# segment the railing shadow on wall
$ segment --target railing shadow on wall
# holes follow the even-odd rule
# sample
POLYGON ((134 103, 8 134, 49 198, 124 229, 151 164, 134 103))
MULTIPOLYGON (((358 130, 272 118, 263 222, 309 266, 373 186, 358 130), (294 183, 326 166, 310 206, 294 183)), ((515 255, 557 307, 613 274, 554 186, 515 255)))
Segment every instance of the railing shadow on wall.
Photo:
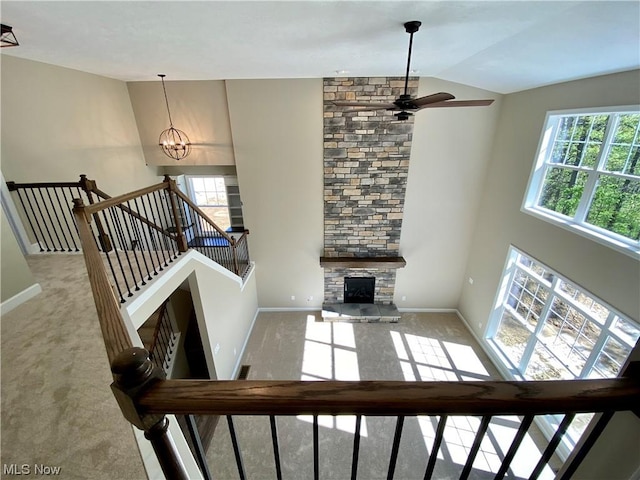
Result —
MULTIPOLYGON (((120 313, 121 295, 111 289, 109 276, 101 255, 96 230, 91 229, 99 212, 109 238, 118 233, 108 228, 110 216, 127 214, 128 232, 133 230, 135 200, 147 203, 147 215, 156 203, 168 205, 175 218, 183 221, 175 223, 175 232, 167 232, 162 239, 144 221, 135 225, 138 233, 126 238, 166 246, 168 259, 180 254, 197 236, 210 233, 206 221, 197 225, 190 239, 183 232, 191 222, 203 222, 193 214, 200 212, 181 195, 172 196, 171 181, 85 207, 80 200, 76 201, 74 214, 105 344, 114 380, 111 387, 125 418, 146 434, 167 479, 187 479, 188 475, 178 452, 168 433, 167 414, 190 415, 221 415, 226 417, 239 476, 246 479, 241 446, 236 433, 234 416, 259 415, 269 419, 276 478, 282 478, 278 416, 312 415, 314 479, 320 477, 320 450, 318 417, 324 415, 356 415, 350 478, 357 478, 360 446, 360 424, 363 416, 391 416, 397 419, 388 461, 387 478, 393 478, 400 449, 405 417, 419 415, 438 417, 435 438, 428 458, 422 460, 426 479, 433 474, 448 419, 458 416, 478 416, 482 419, 471 445, 460 478, 468 478, 492 417, 503 415, 519 415, 523 420, 494 478, 504 478, 535 415, 564 414, 564 419, 541 455, 529 478, 537 478, 550 459, 576 413, 603 413, 582 445, 562 468, 560 478, 570 479, 608 422, 616 411, 637 411, 640 398, 640 381, 635 368, 628 368, 629 376, 617 379, 518 382, 512 381, 423 382, 381 381, 261 381, 167 380, 163 371, 151 361, 147 350, 134 347, 120 313), (116 211, 117 205, 127 206, 116 211)), ((199 453, 200 468, 204 478, 210 478, 203 451, 199 453)), ((219 257, 236 270, 242 261, 233 257, 219 257)), ((215 242, 222 236, 231 246, 241 243, 225 237, 213 226, 215 242)), ((192 429, 193 443, 199 444, 197 430, 192 429)), ((202 244, 203 249, 214 247, 202 244)))
POLYGON ((247 239, 248 230, 231 235, 221 229, 184 194, 177 187, 174 180, 166 175, 163 182, 123 195, 112 197, 98 188, 96 182, 81 174, 79 182, 20 183, 7 182, 7 187, 12 194, 22 220, 40 253, 79 252, 82 248, 78 227, 70 206, 72 202, 76 209, 84 209, 95 244, 103 255, 107 270, 121 303, 125 302, 191 247, 244 279, 249 269, 250 263, 247 239))

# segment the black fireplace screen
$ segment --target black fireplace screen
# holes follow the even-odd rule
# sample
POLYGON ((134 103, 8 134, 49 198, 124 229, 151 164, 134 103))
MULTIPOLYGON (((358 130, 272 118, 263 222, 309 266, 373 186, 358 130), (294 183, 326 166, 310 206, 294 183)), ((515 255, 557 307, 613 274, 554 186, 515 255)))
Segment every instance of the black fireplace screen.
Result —
POLYGON ((344 303, 374 303, 375 277, 344 277, 344 303))

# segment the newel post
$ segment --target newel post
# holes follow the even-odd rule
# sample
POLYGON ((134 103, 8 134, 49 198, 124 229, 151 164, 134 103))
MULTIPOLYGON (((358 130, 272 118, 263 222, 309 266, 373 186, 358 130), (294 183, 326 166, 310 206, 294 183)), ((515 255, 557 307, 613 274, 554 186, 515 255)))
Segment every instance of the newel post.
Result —
POLYGON ((150 441, 166 478, 172 480, 188 480, 188 474, 173 441, 168 433, 169 422, 165 415, 159 414, 145 414, 140 411, 136 401, 139 395, 155 382, 165 378, 165 373, 151 362, 148 351, 142 348, 132 347, 118 354, 111 364, 111 368, 114 378, 111 388, 125 418, 136 427, 144 431, 145 438, 150 441))
POLYGON ((176 229, 178 249, 181 252, 186 252, 188 249, 188 244, 182 228, 182 221, 179 215, 174 192, 177 188, 175 181, 171 179, 169 175, 165 175, 163 180, 167 185, 166 189, 168 193, 171 205, 172 213, 176 229))
MULTIPOLYGON (((110 252, 113 248, 109 235, 105 231, 98 214, 97 213, 93 215, 98 232, 98 239, 103 252, 110 252)), ((96 182, 87 178, 86 174, 81 174, 80 177, 79 184, 81 188, 86 194, 89 204, 93 204, 94 202, 92 195, 92 191, 96 189, 96 182)))

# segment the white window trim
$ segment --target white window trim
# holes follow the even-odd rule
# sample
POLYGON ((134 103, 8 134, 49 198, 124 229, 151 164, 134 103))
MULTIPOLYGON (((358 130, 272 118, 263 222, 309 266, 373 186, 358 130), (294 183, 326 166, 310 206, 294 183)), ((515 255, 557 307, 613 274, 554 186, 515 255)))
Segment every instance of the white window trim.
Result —
MULTIPOLYGON (((561 280, 569 283, 592 295, 577 283, 571 280, 524 251, 510 244, 501 275, 501 280, 494 299, 492 311, 488 320, 482 339, 496 367, 506 380, 526 381, 524 375, 520 373, 519 367, 522 363, 522 358, 519 366, 514 364, 511 360, 495 341, 494 337, 503 314, 504 306, 504 298, 507 294, 515 273, 517 254, 523 255, 542 266, 555 277, 550 287, 545 279, 541 279, 534 271, 534 276, 550 289, 551 294, 563 297, 562 293, 552 288, 554 283, 561 280)), ((595 297, 599 303, 609 310, 609 315, 606 321, 599 325, 603 329, 607 329, 609 334, 617 340, 626 343, 615 332, 610 330, 613 317, 617 315, 622 318, 633 321, 630 317, 622 313, 600 298, 595 297)), ((574 446, 568 435, 564 435, 556 451, 562 461, 566 460, 574 446)), ((594 346, 589 358, 582 371, 592 367, 597 355, 602 350, 607 334, 601 334, 594 346)), ((549 440, 556 431, 546 416, 535 416, 535 422, 549 440)), ((633 355, 633 348, 638 348, 639 343, 632 347, 632 352, 621 367, 621 373, 625 370, 633 355)), ((580 305, 565 298, 569 301, 572 307, 577 308, 582 314, 586 313, 580 305)), ((534 336, 537 329, 527 327, 534 336)), ((546 312, 542 313, 539 317, 546 318, 546 312)), ((544 322, 539 322, 537 327, 541 327, 544 322)), ((526 344, 535 344, 535 340, 526 344)))
MULTIPOLYGON (((637 259, 640 259, 640 243, 593 225, 578 222, 574 219, 540 207, 536 205, 544 180, 544 169, 547 149, 553 147, 552 140, 555 136, 555 124, 550 124, 550 117, 564 115, 576 115, 592 113, 630 113, 640 111, 640 105, 628 105, 622 106, 548 111, 543 125, 537 149, 534 163, 530 174, 521 208, 522 212, 557 226, 637 259)), ((586 209, 584 198, 581 204, 582 210, 586 209)))
MULTIPOLYGON (((635 323, 632 319, 582 287, 529 254, 516 247, 511 245, 508 252, 507 260, 503 268, 501 284, 494 300, 494 307, 488 322, 486 331, 484 335, 484 339, 494 352, 499 354, 503 360, 508 360, 503 366, 507 368, 509 375, 516 380, 526 380, 524 373, 520 373, 519 368, 523 363, 524 355, 519 365, 514 365, 496 344, 493 338, 497 332, 497 327, 504 310, 504 298, 512 282, 514 273, 518 267, 516 265, 516 259, 517 253, 524 256, 544 267, 546 271, 554 276, 554 280, 550 286, 547 281, 532 273, 548 290, 550 295, 559 297, 584 316, 591 317, 590 313, 585 310, 579 303, 574 302, 571 298, 554 288, 554 284, 560 281, 569 283, 597 300, 601 305, 609 310, 609 317, 602 323, 595 321, 599 328, 606 330, 608 335, 622 343, 627 343, 616 332, 609 329, 614 315, 635 323)), ((589 370, 595 361, 595 357, 585 364, 582 370, 589 370)), ((539 329, 524 325, 535 336, 539 329)), ((603 346, 598 343, 592 348, 595 350, 603 346)), ((539 316, 546 319, 546 312, 539 316)), ((543 323, 539 321, 538 328, 543 323)), ((621 367, 624 371, 625 363, 621 367)), ((556 357, 558 356, 551 352, 556 357)))

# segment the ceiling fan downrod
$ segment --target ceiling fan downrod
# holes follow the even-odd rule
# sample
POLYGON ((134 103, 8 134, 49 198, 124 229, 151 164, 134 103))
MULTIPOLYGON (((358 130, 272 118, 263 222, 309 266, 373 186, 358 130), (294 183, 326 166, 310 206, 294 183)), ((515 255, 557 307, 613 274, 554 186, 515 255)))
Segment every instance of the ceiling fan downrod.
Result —
POLYGON ((408 21, 404 25, 406 32, 410 34, 410 37, 408 53, 407 64, 405 78, 404 94, 400 96, 402 100, 411 98, 408 94, 408 83, 410 71, 411 56, 413 40, 413 34, 417 32, 421 25, 421 21, 408 21))

